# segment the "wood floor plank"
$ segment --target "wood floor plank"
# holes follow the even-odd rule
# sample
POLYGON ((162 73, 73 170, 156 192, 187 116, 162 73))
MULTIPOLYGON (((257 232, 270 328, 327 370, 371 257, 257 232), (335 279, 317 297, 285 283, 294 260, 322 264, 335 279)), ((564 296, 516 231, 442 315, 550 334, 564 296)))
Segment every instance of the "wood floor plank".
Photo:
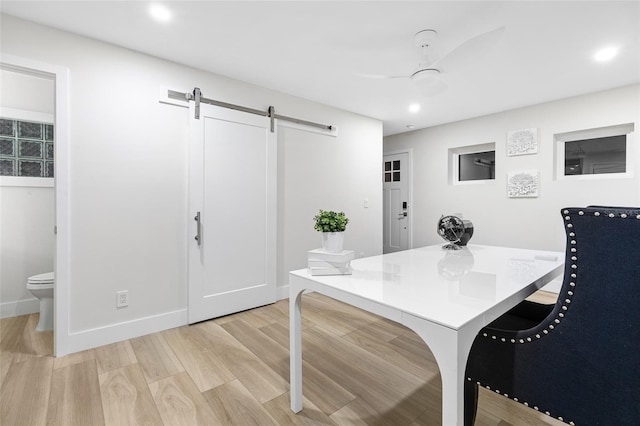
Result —
POLYGON ((372 407, 361 399, 356 399, 329 416, 337 425, 344 426, 367 426, 373 424, 377 426, 398 426, 395 422, 394 424, 395 419, 386 419, 372 407))
POLYGON ((389 342, 403 357, 421 368, 428 373, 426 378, 432 378, 434 373, 439 375, 439 367, 433 354, 424 341, 412 332, 411 334, 405 334, 394 339, 389 342))
MULTIPOLYGON (((273 306, 273 309, 279 311, 279 315, 277 323, 283 326, 288 328, 289 324, 289 299, 277 301, 273 306)), ((304 316, 302 319, 302 329, 310 328, 317 325, 304 316)), ((306 296, 303 296, 304 299, 306 296)))
MULTIPOLYGON (((283 346, 269 337, 260 330, 252 327, 242 319, 221 325, 225 330, 250 350, 288 383, 290 370, 288 347, 283 346)), ((356 397, 315 368, 303 361, 305 376, 303 383, 303 394, 324 412, 330 414, 356 398, 356 397)))
MULTIPOLYGON (((376 338, 375 334, 370 333, 369 330, 360 329, 343 336, 345 340, 349 341, 388 362, 398 366, 409 373, 421 378, 425 380, 429 380, 435 377, 439 377, 438 368, 436 362, 428 363, 422 358, 406 351, 401 347, 392 343, 376 338)), ((402 339, 401 335, 395 339, 402 339)), ((425 350, 427 345, 424 345, 425 350)))
POLYGON ((51 380, 53 369, 53 357, 38 357, 19 362, 12 362, 4 381, 0 394, 0 425, 23 425, 36 426, 46 424, 48 402, 50 394, 51 380))
POLYGON ((9 352, 14 353, 19 352, 23 345, 21 341, 24 329, 28 321, 29 315, 23 315, 21 316, 6 318, 0 320, 0 352, 9 352))
POLYGON ((101 397, 106 425, 144 425, 153 426, 163 424, 154 400, 147 385, 144 375, 138 363, 127 365, 117 369, 113 369, 99 375, 101 397))
POLYGON ((142 368, 143 372, 148 383, 169 377, 184 370, 183 366, 177 358, 172 349, 167 343, 161 334, 152 334, 132 339, 131 338, 130 342, 139 364, 142 368))
POLYGON ((315 426, 330 425, 335 426, 335 423, 309 400, 303 397, 303 401, 304 409, 298 413, 293 413, 290 408, 290 393, 286 392, 280 396, 269 401, 263 404, 264 407, 278 425, 294 425, 315 426))
POLYGON ((376 408, 379 412, 392 417, 397 416, 397 424, 408 424, 420 415, 427 407, 424 399, 428 394, 428 383, 408 373, 397 366, 381 359, 362 348, 336 336, 331 336, 319 329, 312 328, 303 332, 303 358, 328 376, 334 381, 362 399, 368 404, 376 408))
POLYGON ((306 316, 319 327, 325 329, 331 333, 340 336, 346 334, 371 323, 380 320, 377 316, 315 293, 312 293, 303 297, 302 302, 302 308, 303 316, 306 316))
POLYGON ((199 390, 203 392, 221 385, 235 379, 234 375, 226 366, 221 357, 211 350, 211 342, 206 337, 200 328, 189 326, 184 326, 162 332, 163 336, 195 383, 199 390))
POLYGON ((205 399, 223 425, 234 426, 280 426, 276 422, 263 407, 242 384, 239 380, 235 380, 203 393, 205 399))
MULTIPOLYGON (((79 352, 78 352, 61 357, 56 357, 54 360, 54 370, 57 369, 66 367, 75 364, 81 363, 92 360, 95 360, 96 358, 94 349, 91 349, 79 352)), ((96 364, 96 370, 97 368, 97 362, 96 364)))
POLYGON ((247 348, 265 363, 283 379, 289 381, 289 351, 256 328, 248 324, 243 318, 223 324, 222 328, 247 348))
POLYGON ((165 425, 178 426, 183 425, 187 426, 194 425, 220 425, 225 424, 215 414, 187 373, 182 372, 170 377, 148 384, 161 417, 165 425))
POLYGON ((19 351, 14 358, 14 362, 19 362, 34 357, 39 357, 47 355, 52 355, 53 339, 53 331, 38 332, 36 329, 39 319, 39 313, 29 314, 24 328, 23 328, 20 347, 19 351))
POLYGON ((477 416, 481 423, 485 417, 489 416, 493 417, 493 413, 501 413, 500 419, 515 426, 540 426, 544 425, 555 426, 567 425, 566 424, 543 413, 536 411, 510 399, 483 388, 479 388, 479 402, 477 416))
POLYGON ((254 327, 258 328, 272 324, 277 321, 274 315, 278 311, 274 309, 272 304, 263 306, 218 318, 212 321, 218 324, 222 325, 240 318, 254 327))
POLYGON ((14 354, 13 352, 5 351, 0 351, 0 389, 2 388, 5 378, 8 372, 13 360, 14 354))
POLYGON ((410 330, 392 321, 388 321, 379 319, 377 320, 357 329, 359 331, 374 337, 376 340, 380 340, 388 342, 409 332, 410 330))
POLYGON ((125 366, 137 363, 137 359, 129 340, 127 340, 103 346, 94 349, 95 355, 97 362, 98 374, 100 375, 106 372, 124 367, 125 366))
POLYGON ((545 304, 555 304, 558 297, 558 293, 551 292, 542 290, 538 290, 526 299, 535 302, 545 304))
POLYGON ((288 390, 289 383, 274 371, 270 367, 218 325, 213 322, 204 322, 191 327, 201 331, 209 342, 209 347, 211 351, 221 358, 226 366, 243 384, 259 402, 263 403, 280 395, 288 390))
POLYGON ((100 386, 95 359, 79 363, 75 363, 62 368, 54 369, 51 384, 51 395, 48 406, 47 415, 47 426, 96 426, 105 424, 102 406, 100 386))
POLYGON ((278 323, 259 329, 263 333, 276 342, 288 350, 289 346, 289 330, 288 326, 284 326, 278 323))

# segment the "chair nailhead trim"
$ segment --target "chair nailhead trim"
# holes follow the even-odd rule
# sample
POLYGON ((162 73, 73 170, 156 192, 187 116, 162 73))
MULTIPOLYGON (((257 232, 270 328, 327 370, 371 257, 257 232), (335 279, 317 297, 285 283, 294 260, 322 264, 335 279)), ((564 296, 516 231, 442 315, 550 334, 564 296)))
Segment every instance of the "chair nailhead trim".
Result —
POLYGON ((595 216, 597 217, 601 215, 600 214, 599 212, 595 212, 594 215, 595 216))
MULTIPOLYGON (((520 402, 519 397, 511 397, 506 393, 501 393, 499 389, 495 389, 494 392, 502 395, 507 398, 511 399, 516 402, 519 402, 525 406, 530 407, 537 411, 542 412, 539 406, 535 405, 531 405, 526 401, 520 402)), ((476 381, 476 384, 481 387, 485 387, 487 390, 491 390, 491 387, 488 385, 483 385, 480 381, 476 381)), ((558 416, 557 419, 564 422, 564 418, 562 416, 558 416)), ((548 416, 551 416, 551 414, 548 410, 543 412, 548 416)), ((567 424, 575 426, 575 422, 571 421, 567 424)), ((469 382, 473 381, 471 377, 466 377, 469 382)))

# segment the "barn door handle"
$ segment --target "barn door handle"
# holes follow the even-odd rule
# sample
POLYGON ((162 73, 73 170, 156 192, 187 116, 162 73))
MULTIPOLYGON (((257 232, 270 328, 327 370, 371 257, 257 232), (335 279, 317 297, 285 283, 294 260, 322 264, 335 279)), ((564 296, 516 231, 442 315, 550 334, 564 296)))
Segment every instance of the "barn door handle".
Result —
POLYGON ((197 235, 195 236, 195 240, 196 240, 199 247, 201 244, 201 215, 199 210, 194 218, 197 224, 197 235))

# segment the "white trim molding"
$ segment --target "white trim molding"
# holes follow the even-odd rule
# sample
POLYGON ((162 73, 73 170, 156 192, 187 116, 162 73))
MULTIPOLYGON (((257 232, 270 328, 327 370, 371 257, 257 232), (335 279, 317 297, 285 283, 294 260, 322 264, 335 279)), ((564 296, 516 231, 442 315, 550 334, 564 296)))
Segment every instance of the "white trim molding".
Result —
POLYGON ((39 312, 40 307, 39 302, 37 298, 28 299, 1 303, 0 304, 0 319, 30 314, 34 313, 39 312))
POLYGON ((70 333, 68 336, 66 348, 69 354, 105 345, 154 333, 181 326, 187 325, 187 308, 160 314, 87 330, 70 333))

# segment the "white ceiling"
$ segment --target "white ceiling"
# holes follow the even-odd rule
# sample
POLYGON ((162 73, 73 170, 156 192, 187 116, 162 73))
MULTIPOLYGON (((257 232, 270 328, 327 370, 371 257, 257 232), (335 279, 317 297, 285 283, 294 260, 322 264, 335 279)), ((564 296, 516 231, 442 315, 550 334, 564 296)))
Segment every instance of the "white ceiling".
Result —
POLYGON ((164 1, 173 13, 173 21, 163 24, 150 20, 147 11, 149 1, 8 1, 2 0, 0 10, 4 13, 108 42, 159 57, 382 120, 385 135, 405 132, 410 123, 420 128, 640 82, 640 2, 589 1, 423 2, 375 1, 257 2, 235 1, 164 1), (427 97, 421 95, 409 79, 371 79, 361 74, 407 75, 415 71, 421 54, 413 43, 413 34, 423 29, 436 29, 439 35, 432 56, 435 60, 470 38, 502 26, 506 27, 504 35, 491 51, 464 68, 441 70, 449 89, 439 95, 427 97), (609 63, 598 63, 591 58, 595 51, 609 45, 619 46, 620 54, 609 63), (416 102, 422 105, 419 113, 409 113, 408 106, 416 102))

